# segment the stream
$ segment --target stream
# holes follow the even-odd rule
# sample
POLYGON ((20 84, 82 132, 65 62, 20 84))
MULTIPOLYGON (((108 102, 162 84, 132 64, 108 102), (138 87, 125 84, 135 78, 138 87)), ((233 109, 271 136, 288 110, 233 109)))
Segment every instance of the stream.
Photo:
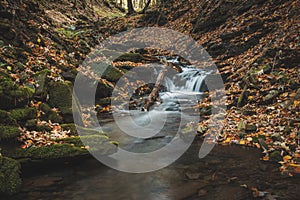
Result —
MULTIPOLYGON (((213 199, 225 200, 254 199, 253 188, 257 188, 262 199, 274 200, 285 199, 298 199, 300 195, 299 177, 287 177, 280 174, 277 163, 264 162, 260 160, 261 154, 259 149, 237 146, 226 146, 216 145, 213 149, 205 158, 199 159, 198 154, 202 144, 201 139, 197 136, 186 152, 182 152, 174 163, 157 171, 138 174, 121 172, 104 165, 91 156, 87 158, 78 158, 70 160, 46 161, 42 163, 34 163, 24 166, 22 170, 24 184, 21 193, 6 199, 23 200, 51 200, 55 199, 72 200, 119 200, 128 199, 137 200, 141 199, 146 200, 213 199)), ((165 77, 166 90, 160 93, 161 102, 154 105, 149 112, 121 109, 112 115, 100 117, 101 128, 110 134, 109 137, 120 142, 120 148, 134 153, 145 153, 159 150, 178 138, 178 130, 182 130, 187 123, 197 119, 196 113, 191 112, 191 108, 202 98, 205 87, 203 81, 208 73, 191 67, 185 67, 177 77, 165 77), (132 128, 132 121, 144 129, 144 133, 140 132, 132 128), (147 131, 156 133, 150 136, 147 131), (142 134, 147 133, 142 137, 135 137, 142 134)), ((158 158, 155 162, 164 164, 169 158, 158 158)))

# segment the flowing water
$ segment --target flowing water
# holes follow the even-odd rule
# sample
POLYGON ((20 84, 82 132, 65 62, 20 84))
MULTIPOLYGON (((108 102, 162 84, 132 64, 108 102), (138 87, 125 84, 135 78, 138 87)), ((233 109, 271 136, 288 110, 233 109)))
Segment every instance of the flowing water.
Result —
MULTIPOLYGON (((253 199, 251 188, 257 188, 262 191, 266 191, 265 199, 296 199, 300 196, 299 177, 291 179, 284 177, 279 173, 277 164, 261 162, 259 149, 245 148, 238 146, 216 146, 208 156, 202 159, 197 158, 201 144, 200 139, 196 138, 189 148, 176 162, 165 168, 154 172, 135 174, 120 172, 105 166, 92 157, 66 161, 44 162, 44 164, 31 164, 23 167, 24 187, 23 185, 22 193, 10 198, 15 200, 22 199, 34 200, 40 199, 46 200, 50 199, 99 200, 116 200, 131 199, 156 200, 191 199, 253 199)), ((193 108, 203 96, 203 92, 206 88, 204 82, 206 75, 210 73, 185 65, 182 72, 175 76, 165 77, 164 84, 166 89, 159 94, 161 101, 153 106, 149 112, 143 112, 139 110, 118 110, 113 116, 100 118, 100 123, 103 130, 109 133, 111 138, 120 142, 120 148, 137 153, 146 153, 161 149, 179 136, 189 121, 198 120, 197 112, 193 108), (138 131, 132 129, 132 123, 142 128, 138 131)), ((166 158, 161 158, 156 162, 165 162, 166 158)))

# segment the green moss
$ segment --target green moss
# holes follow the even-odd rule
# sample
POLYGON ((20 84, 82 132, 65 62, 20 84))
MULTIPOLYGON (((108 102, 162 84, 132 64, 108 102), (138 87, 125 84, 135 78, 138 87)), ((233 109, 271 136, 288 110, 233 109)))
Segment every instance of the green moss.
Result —
POLYGON ((78 147, 87 146, 89 147, 89 151, 94 152, 96 152, 103 155, 106 155, 115 153, 117 150, 117 142, 111 141, 109 141, 109 139, 107 136, 103 135, 90 135, 86 136, 76 136, 59 140, 60 141, 65 143, 72 144, 78 147))
POLYGON ((50 106, 58 108, 72 107, 72 83, 68 81, 64 81, 66 82, 51 82, 49 85, 49 102, 50 106))
POLYGON ((36 108, 32 107, 25 107, 27 108, 14 109, 10 111, 11 117, 16 120, 18 121, 22 121, 26 120, 35 119, 37 116, 37 112, 36 108))
POLYGON ((38 147, 32 147, 25 149, 17 149, 15 153, 14 157, 18 159, 22 158, 30 158, 31 160, 50 159, 55 159, 62 158, 71 157, 88 154, 87 150, 74 146, 70 144, 54 144, 54 145, 38 147))
POLYGON ((63 121, 67 123, 69 123, 73 122, 72 103, 72 83, 68 81, 64 81, 66 82, 51 82, 49 86, 49 102, 50 106, 58 108, 61 112, 61 114, 64 120, 63 121))
POLYGON ((18 192, 21 186, 20 169, 20 164, 16 160, 9 158, 4 157, 0 157, 0 193, 8 194, 10 195, 15 193, 18 192))
POLYGON ((27 120, 25 124, 25 127, 29 130, 36 130, 37 128, 37 119, 29 119, 31 120, 27 120))
POLYGON ((51 111, 51 107, 47 104, 46 103, 42 103, 39 107, 39 109, 45 113, 46 114, 50 112, 51 111))
POLYGON ((62 123, 63 119, 62 116, 61 116, 56 112, 52 110, 51 111, 51 107, 48 104, 44 103, 42 103, 39 108, 43 113, 41 117, 41 120, 48 121, 50 120, 51 122, 56 123, 62 123))
POLYGON ((115 83, 116 82, 123 76, 123 72, 118 69, 114 67, 109 65, 106 69, 102 75, 106 80, 110 81, 115 83))
POLYGON ((76 128, 78 132, 78 134, 82 136, 89 135, 102 135, 107 136, 107 133, 104 132, 99 130, 88 128, 82 127, 80 126, 76 126, 76 128))
POLYGON ((15 126, 10 126, 0 125, 0 140, 7 139, 9 139, 14 138, 18 136, 20 132, 19 127, 15 126))
POLYGON ((10 113, 3 110, 0 110, 0 124, 7 125, 17 125, 16 120, 11 117, 10 113))
POLYGON ((69 124, 62 124, 60 125, 62 129, 68 131, 69 130, 71 135, 77 135, 77 131, 75 125, 76 124, 71 123, 69 124))
POLYGON ((34 93, 34 89, 24 86, 19 86, 15 84, 12 80, 8 79, 2 79, 4 80, 0 80, 0 109, 11 109, 17 107, 22 107, 29 103, 30 99, 32 99, 34 93))
POLYGON ((41 120, 48 121, 50 120, 51 122, 56 123, 61 123, 63 122, 63 118, 57 113, 53 111, 49 112, 48 113, 41 116, 41 120))
POLYGON ((137 62, 141 62, 143 59, 142 55, 141 55, 137 53, 127 53, 123 54, 116 59, 116 61, 129 61, 137 63, 137 62))
POLYGON ((73 114, 72 107, 62 107, 61 109, 60 107, 61 116, 62 114, 64 123, 72 123, 74 122, 73 118, 73 114))
POLYGON ((38 86, 35 91, 35 96, 42 97, 40 98, 45 98, 47 94, 48 82, 48 78, 47 76, 51 74, 51 71, 47 69, 41 71, 36 73, 34 77, 35 81, 38 85, 38 86))

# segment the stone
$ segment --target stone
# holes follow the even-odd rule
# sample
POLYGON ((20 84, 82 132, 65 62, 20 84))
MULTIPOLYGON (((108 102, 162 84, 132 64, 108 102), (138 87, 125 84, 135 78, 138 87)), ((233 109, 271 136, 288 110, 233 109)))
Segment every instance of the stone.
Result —
POLYGON ((3 140, 16 138, 18 135, 19 137, 20 131, 18 126, 14 126, 0 125, 0 141, 3 140))
POLYGON ((271 101, 279 95, 279 91, 275 90, 270 90, 272 91, 269 91, 267 95, 263 97, 263 102, 270 102, 271 101))
POLYGON ((37 112, 36 108, 32 107, 24 107, 26 108, 22 108, 10 110, 10 114, 12 118, 19 122, 28 120, 37 118, 37 112))
POLYGON ((21 166, 20 166, 19 162, 13 159, 5 157, 2 157, 0 154, 0 193, 11 195, 18 192, 20 190, 22 182, 20 176, 20 170, 21 166))
POLYGON ((34 92, 31 88, 24 86, 19 86, 16 84, 10 79, 5 78, 0 80, 0 109, 2 109, 6 110, 21 107, 23 107, 29 103, 33 96, 34 92))
POLYGON ((270 157, 269 157, 271 161, 276 161, 277 162, 282 160, 282 157, 280 151, 274 151, 270 153, 270 157))
POLYGON ((71 123, 73 122, 72 103, 72 83, 68 81, 63 81, 65 82, 51 82, 49 85, 49 101, 48 101, 51 106, 59 109, 64 122, 67 123, 71 123))
POLYGON ((36 88, 34 96, 37 97, 42 98, 40 99, 45 99, 47 95, 48 82, 49 80, 47 76, 51 74, 51 71, 47 69, 40 71, 35 74, 34 77, 35 81, 38 86, 36 88))
POLYGON ((257 126, 254 124, 246 124, 245 129, 247 131, 251 132, 255 132, 257 130, 257 126))

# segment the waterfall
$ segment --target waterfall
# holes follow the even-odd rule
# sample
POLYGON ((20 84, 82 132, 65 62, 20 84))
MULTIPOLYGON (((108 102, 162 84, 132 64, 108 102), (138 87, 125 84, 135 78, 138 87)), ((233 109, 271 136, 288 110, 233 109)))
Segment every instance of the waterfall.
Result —
POLYGON ((168 91, 172 92, 176 91, 187 92, 204 92, 205 88, 205 79, 209 72, 206 72, 200 69, 198 69, 190 67, 183 67, 183 72, 180 73, 173 77, 165 77, 165 85, 168 91))

